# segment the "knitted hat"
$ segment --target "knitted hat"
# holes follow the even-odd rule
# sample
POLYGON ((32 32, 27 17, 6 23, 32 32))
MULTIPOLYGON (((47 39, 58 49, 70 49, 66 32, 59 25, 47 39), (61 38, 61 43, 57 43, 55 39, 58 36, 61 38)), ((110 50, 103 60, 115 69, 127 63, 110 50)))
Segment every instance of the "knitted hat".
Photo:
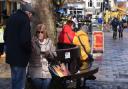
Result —
POLYGON ((30 3, 25 3, 27 4, 21 4, 21 10, 23 11, 27 11, 32 13, 33 15, 34 12, 32 7, 30 3))

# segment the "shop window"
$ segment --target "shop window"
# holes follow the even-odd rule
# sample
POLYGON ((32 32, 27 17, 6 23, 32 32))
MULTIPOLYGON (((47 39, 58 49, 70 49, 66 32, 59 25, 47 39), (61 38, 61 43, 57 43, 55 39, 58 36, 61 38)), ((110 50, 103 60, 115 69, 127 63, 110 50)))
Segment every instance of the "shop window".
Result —
POLYGON ((70 11, 70 14, 73 14, 73 11, 70 11))
POLYGON ((77 14, 81 15, 82 13, 82 11, 77 11, 77 14))
POLYGON ((74 11, 74 14, 76 14, 76 11, 74 11))
POLYGON ((101 2, 97 2, 97 7, 101 7, 101 2))
POLYGON ((92 7, 93 5, 93 4, 92 0, 90 0, 88 3, 88 7, 92 7))

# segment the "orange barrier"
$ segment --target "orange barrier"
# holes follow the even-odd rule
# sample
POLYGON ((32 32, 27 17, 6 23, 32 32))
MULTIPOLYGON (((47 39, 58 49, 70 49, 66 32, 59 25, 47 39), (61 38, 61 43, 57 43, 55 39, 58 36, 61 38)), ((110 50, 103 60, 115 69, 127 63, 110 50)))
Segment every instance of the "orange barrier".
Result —
POLYGON ((104 49, 104 35, 102 31, 94 31, 92 36, 93 36, 92 48, 92 52, 95 53, 103 53, 104 49))

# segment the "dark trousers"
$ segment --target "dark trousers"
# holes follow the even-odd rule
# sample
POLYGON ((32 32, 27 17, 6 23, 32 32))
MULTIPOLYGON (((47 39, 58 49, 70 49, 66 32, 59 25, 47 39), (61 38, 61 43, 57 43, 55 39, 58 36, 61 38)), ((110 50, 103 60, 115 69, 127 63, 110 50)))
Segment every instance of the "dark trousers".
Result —
POLYGON ((117 35, 117 27, 113 27, 113 39, 116 39, 117 35))
POLYGON ((119 38, 123 38, 123 31, 119 31, 119 38))

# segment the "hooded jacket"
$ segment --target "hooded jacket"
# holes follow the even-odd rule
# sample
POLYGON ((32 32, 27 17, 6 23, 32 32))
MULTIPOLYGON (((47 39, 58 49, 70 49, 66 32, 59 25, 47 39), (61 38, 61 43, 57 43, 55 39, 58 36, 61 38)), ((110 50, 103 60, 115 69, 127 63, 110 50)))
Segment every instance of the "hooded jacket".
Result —
POLYGON ((61 32, 60 33, 59 38, 58 39, 60 43, 64 43, 71 44, 72 42, 71 41, 73 41, 75 34, 75 33, 72 29, 70 25, 65 24, 61 32), (70 38, 68 38, 69 35, 70 38), (68 37, 67 35, 68 33, 68 37), (72 40, 70 40, 70 39, 71 39, 72 40))
POLYGON ((80 46, 81 52, 81 60, 86 60, 88 57, 88 55, 86 54, 92 52, 91 51, 91 49, 88 35, 86 35, 88 34, 81 30, 77 32, 76 31, 76 35, 73 40, 73 44, 78 45, 80 46), (87 53, 85 51, 84 50, 78 38, 79 35, 81 41, 85 48, 86 49, 87 53))

